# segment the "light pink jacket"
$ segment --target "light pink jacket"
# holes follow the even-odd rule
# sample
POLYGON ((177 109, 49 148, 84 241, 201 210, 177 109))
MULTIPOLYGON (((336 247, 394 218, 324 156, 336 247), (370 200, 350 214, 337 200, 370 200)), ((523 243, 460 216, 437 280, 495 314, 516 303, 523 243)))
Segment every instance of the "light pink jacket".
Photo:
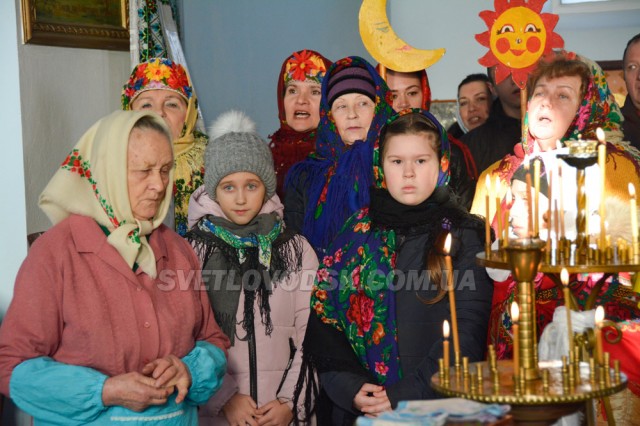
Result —
MULTIPOLYGON (((310 293, 318 266, 318 260, 311 246, 304 239, 302 269, 299 273, 292 273, 286 280, 275 282, 273 292, 269 299, 273 329, 270 336, 266 336, 264 327, 257 314, 255 322, 258 378, 258 407, 277 398, 281 400, 291 400, 300 369, 302 354, 302 346, 310 308, 310 293), (290 356, 289 340, 291 336, 297 349, 292 365, 288 372, 280 392, 276 395, 290 356)), ((246 333, 239 325, 234 345, 229 349, 228 368, 222 387, 199 412, 201 425, 228 425, 221 409, 235 393, 250 395, 249 355, 247 342, 239 340, 237 336, 243 337, 246 333)), ((189 206, 188 223, 190 228, 204 216, 210 214, 227 219, 218 204, 209 197, 203 185, 192 194, 189 206)), ((275 212, 282 217, 284 207, 276 194, 263 207, 260 213, 275 212)), ((244 296, 241 292, 236 318, 243 318, 244 296)))

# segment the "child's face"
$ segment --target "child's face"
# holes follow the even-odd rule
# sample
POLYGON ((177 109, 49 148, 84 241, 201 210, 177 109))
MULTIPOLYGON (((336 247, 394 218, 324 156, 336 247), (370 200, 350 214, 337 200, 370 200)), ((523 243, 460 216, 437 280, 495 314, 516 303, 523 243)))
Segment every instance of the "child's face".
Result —
POLYGON ((359 93, 347 93, 337 98, 331 106, 331 112, 334 119, 337 130, 342 140, 345 145, 351 145, 358 140, 366 140, 368 131, 375 113, 375 104, 369 97, 359 93))
POLYGON ((418 134, 406 134, 390 136, 386 143, 382 165, 387 188, 392 197, 400 203, 411 206, 420 204, 431 196, 436 187, 439 171, 439 160, 438 155, 434 148, 437 136, 431 132, 422 132, 418 134))
POLYGON ((262 181, 257 175, 247 172, 237 172, 226 176, 220 181, 216 189, 216 195, 217 201, 226 217, 235 224, 240 225, 246 225, 260 212, 265 200, 266 189, 262 181))
MULTIPOLYGON (((528 225, 528 209, 530 196, 527 193, 525 182, 518 180, 513 180, 511 186, 511 190, 513 198, 513 202, 510 213, 511 223, 512 228, 517 237, 522 238, 527 237, 528 225)), ((549 204, 548 199, 544 194, 539 193, 539 219, 540 229, 546 228, 546 223, 543 219, 544 214, 547 212, 549 204)), ((532 193, 534 192, 532 188, 532 193)))

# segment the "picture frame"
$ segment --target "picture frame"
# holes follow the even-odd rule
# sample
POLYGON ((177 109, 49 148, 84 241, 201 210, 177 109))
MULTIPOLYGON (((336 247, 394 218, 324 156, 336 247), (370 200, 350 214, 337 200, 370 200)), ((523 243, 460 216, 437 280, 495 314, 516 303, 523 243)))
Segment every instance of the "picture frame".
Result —
POLYGON ((431 104, 430 111, 438 120, 445 129, 446 129, 458 120, 456 120, 457 100, 433 100, 431 104))
POLYGON ((54 46, 127 51, 129 46, 128 0, 21 0, 21 6, 24 43, 54 46))

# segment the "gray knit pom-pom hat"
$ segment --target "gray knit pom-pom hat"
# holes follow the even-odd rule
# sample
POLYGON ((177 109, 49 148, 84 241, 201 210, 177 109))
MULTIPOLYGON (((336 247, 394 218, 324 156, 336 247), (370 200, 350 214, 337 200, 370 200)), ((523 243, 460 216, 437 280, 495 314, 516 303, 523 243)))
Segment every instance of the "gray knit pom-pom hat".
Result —
POLYGON ((216 189, 220 181, 228 175, 238 172, 249 172, 258 176, 266 187, 266 199, 271 198, 276 192, 276 178, 272 155, 268 145, 255 131, 255 123, 242 112, 231 110, 220 115, 212 124, 209 130, 210 139, 205 152, 205 166, 204 185, 210 198, 216 201, 216 189))

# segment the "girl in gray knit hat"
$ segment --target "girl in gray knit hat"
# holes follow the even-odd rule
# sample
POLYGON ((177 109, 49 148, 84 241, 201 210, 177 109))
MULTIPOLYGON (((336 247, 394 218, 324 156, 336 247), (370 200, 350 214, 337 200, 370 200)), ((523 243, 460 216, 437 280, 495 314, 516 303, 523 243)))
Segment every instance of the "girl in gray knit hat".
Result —
POLYGON ((255 124, 241 112, 230 111, 218 117, 210 130, 211 140, 205 152, 205 183, 192 195, 189 207, 189 225, 191 229, 187 235, 196 250, 203 266, 202 274, 217 322, 231 341, 227 372, 222 387, 199 412, 201 425, 256 424, 258 419, 271 424, 287 425, 293 418, 292 398, 301 363, 300 347, 305 334, 310 302, 310 292, 318 265, 314 251, 303 237, 287 230, 282 219, 283 206, 275 192, 276 180, 272 156, 267 144, 255 131, 255 124))

